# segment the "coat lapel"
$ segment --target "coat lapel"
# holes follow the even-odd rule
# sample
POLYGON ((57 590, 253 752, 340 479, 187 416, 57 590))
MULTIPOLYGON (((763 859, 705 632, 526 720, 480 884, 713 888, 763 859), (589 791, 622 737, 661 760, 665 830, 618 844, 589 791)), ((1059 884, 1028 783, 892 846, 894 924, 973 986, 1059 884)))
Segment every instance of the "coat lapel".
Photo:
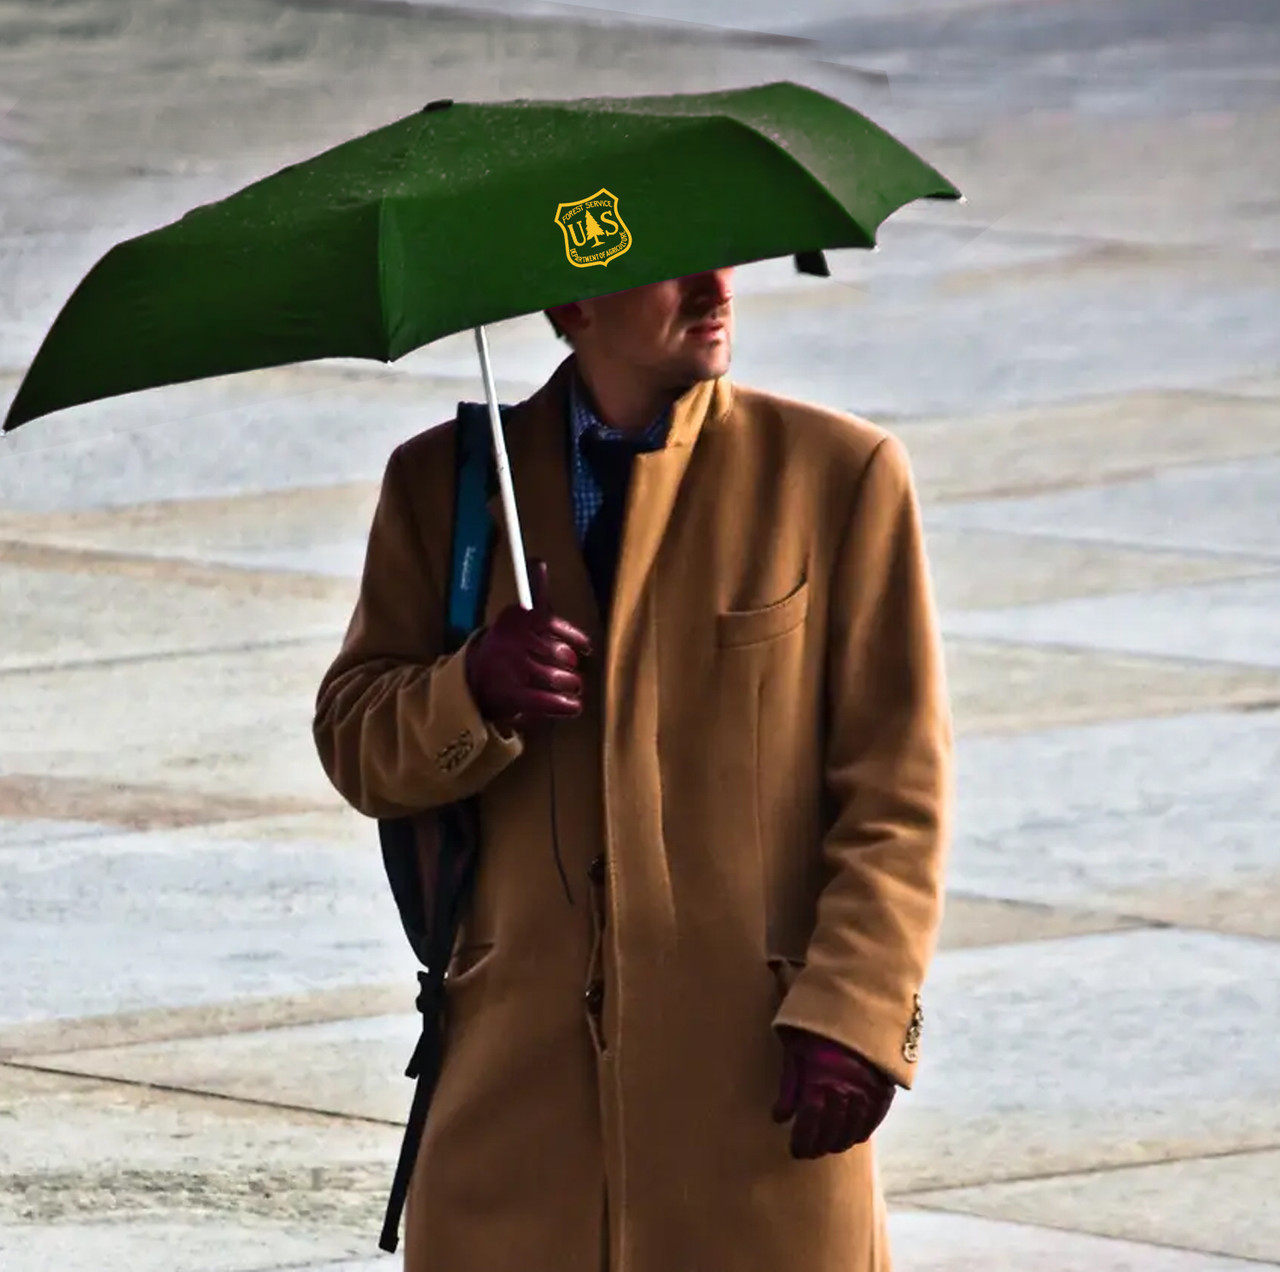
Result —
MULTIPOLYGON (((582 630, 598 651, 603 642, 603 626, 574 526, 571 481, 567 463, 567 391, 571 360, 564 362, 546 385, 510 413, 506 429, 507 448, 526 555, 547 561, 552 605, 556 613, 582 630)), ((504 607, 517 601, 514 572, 501 498, 495 494, 488 505, 498 527, 486 613, 490 623, 504 607)))
MULTIPOLYGON (((572 359, 567 359, 543 388, 509 414, 506 438, 526 555, 547 560, 554 611, 586 633, 597 651, 604 649, 603 666, 612 667, 619 643, 634 621, 701 429, 708 420, 721 418, 730 409, 731 389, 726 378, 697 384, 674 403, 666 446, 637 456, 633 467, 607 638, 574 525, 571 479, 566 456, 567 398, 572 359)), ((502 501, 496 494, 488 503, 499 530, 486 611, 488 622, 517 598, 502 501)))
POLYGON ((666 530, 699 433, 707 419, 720 417, 727 412, 731 396, 728 381, 722 379, 698 383, 674 404, 666 445, 662 449, 637 455, 632 471, 609 628, 607 666, 612 666, 621 637, 629 631, 637 615, 640 601, 666 530))

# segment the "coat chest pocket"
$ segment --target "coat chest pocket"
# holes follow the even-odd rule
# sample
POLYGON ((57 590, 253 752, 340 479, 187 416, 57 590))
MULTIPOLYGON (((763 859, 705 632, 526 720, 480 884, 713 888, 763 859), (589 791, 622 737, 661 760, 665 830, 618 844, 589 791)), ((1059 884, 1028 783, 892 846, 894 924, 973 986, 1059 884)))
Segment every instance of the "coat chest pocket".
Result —
POLYGON ((756 609, 722 612, 716 615, 716 643, 718 648, 734 648, 764 644, 786 635, 802 625, 808 613, 809 584, 805 579, 786 597, 768 606, 756 609))

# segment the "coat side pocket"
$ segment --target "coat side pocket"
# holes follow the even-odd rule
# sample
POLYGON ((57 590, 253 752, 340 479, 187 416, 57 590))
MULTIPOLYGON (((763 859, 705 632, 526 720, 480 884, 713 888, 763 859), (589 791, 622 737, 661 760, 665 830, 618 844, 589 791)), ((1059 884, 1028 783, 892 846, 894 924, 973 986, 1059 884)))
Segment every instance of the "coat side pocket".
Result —
POLYGON ((446 983, 453 988, 465 982, 471 973, 478 971, 494 949, 494 942, 471 942, 456 949, 446 972, 446 983))

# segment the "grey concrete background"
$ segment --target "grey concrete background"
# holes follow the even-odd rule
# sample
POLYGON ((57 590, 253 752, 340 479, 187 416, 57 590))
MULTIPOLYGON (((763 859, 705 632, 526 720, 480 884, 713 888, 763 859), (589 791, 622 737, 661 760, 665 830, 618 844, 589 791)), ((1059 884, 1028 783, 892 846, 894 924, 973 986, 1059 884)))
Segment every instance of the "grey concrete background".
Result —
MULTIPOLYGON (((923 498, 959 731, 959 806, 943 946, 926 990, 924 1065, 880 1136, 898 1268, 911 1272, 1022 1268, 1061 1272, 1214 1272, 1280 1264, 1280 978, 1280 802, 1280 4, 1275 0, 798 0, 624 0, 592 6, 524 0, 439 5, 357 0, 0 0, 0 410, 68 292, 108 245, 430 99, 676 91, 793 78, 850 101, 920 149, 967 192, 964 206, 905 209, 885 227, 878 253, 833 253, 833 280, 798 278, 784 261, 742 270, 736 378, 877 418, 908 444, 923 498)), ((224 1272, 384 1268, 375 1240, 409 1090, 399 1074, 413 1034, 412 971, 382 880, 371 826, 342 806, 319 772, 307 732, 314 689, 347 620, 377 479, 389 448, 481 392, 468 338, 460 336, 386 367, 338 360, 158 390, 35 421, 0 444, 0 993, 0 1268, 224 1272)), ((502 394, 516 399, 547 375, 561 351, 536 317, 492 332, 502 394)))

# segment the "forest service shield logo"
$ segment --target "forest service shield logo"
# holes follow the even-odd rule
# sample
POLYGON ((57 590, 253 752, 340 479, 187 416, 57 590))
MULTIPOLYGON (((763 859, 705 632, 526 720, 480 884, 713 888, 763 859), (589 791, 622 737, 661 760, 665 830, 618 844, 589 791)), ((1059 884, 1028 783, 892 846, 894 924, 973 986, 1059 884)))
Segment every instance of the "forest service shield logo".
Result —
POLYGON ((598 265, 607 266, 608 262, 626 252, 632 244, 632 237, 619 212, 617 197, 603 187, 592 196, 572 202, 559 204, 554 218, 564 234, 566 255, 572 265, 582 268, 598 265))

